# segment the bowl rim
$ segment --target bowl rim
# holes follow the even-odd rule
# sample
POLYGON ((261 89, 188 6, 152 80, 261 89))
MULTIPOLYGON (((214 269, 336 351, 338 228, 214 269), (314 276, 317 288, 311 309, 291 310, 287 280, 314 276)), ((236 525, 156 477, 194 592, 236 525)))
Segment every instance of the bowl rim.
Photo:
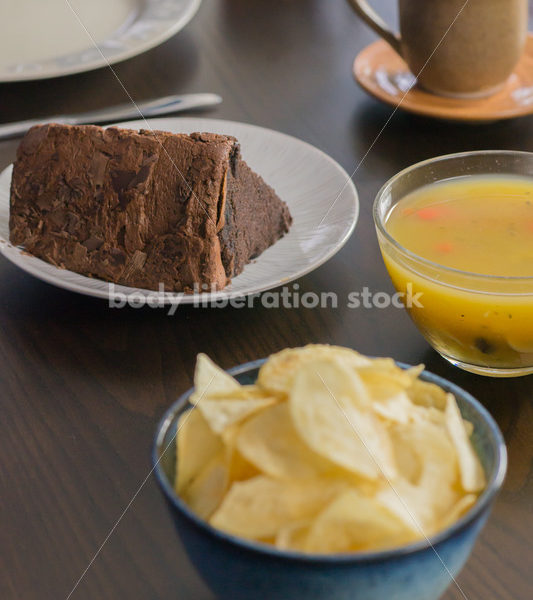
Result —
MULTIPOLYGON (((379 233, 398 251, 413 260, 426 266, 448 273, 490 282, 532 283, 533 276, 506 276, 477 273, 446 266, 423 257, 407 249, 390 234, 385 227, 386 219, 382 219, 379 213, 379 209, 386 194, 397 181, 417 170, 427 166, 451 160, 478 156, 533 157, 533 152, 509 150, 478 150, 442 155, 418 162, 398 172, 392 177, 379 189, 373 204, 372 213, 375 226, 379 233)), ((510 295, 523 295, 523 293, 518 293, 509 292, 510 295)), ((450 178, 435 181, 435 183, 445 181, 450 178)))
MULTIPOLYGON (((435 547, 465 529, 476 520, 489 508, 504 482, 507 469, 507 450, 503 436, 498 426, 486 408, 469 393, 450 381, 424 369, 420 377, 449 391, 473 408, 487 425, 491 434, 496 456, 494 469, 487 482, 486 487, 468 512, 450 526, 434 535, 413 543, 380 551, 345 553, 321 554, 306 553, 298 551, 280 550, 268 544, 242 538, 215 528, 194 513, 174 490, 162 469, 160 451, 167 429, 182 411, 187 408, 189 398, 194 388, 190 388, 179 397, 164 414, 157 427, 152 447, 152 471, 167 500, 189 521, 209 535, 243 550, 251 551, 269 558, 317 564, 341 564, 370 563, 408 556, 431 549, 436 552, 435 547)), ((264 358, 242 364, 227 370, 230 375, 237 376, 259 368, 268 359, 264 358)), ((412 366, 395 360, 397 365, 404 369, 412 366)), ((164 453, 174 441, 175 436, 163 451, 164 453)))

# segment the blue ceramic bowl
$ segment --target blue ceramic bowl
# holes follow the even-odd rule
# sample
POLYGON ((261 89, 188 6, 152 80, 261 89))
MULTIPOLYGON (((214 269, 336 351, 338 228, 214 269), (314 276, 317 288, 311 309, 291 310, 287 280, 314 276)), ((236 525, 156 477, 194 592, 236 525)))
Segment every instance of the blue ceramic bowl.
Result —
MULTIPOLYGON (((278 550, 272 547, 232 536, 216 529, 196 516, 173 490, 176 456, 175 442, 176 424, 180 414, 188 407, 189 390, 168 410, 158 427, 153 449, 154 473, 166 500, 179 535, 194 566, 217 597, 224 600, 412 600, 437 600, 458 574, 468 559, 476 539, 487 519, 494 499, 504 480, 507 462, 506 448, 499 428, 484 407, 464 390, 447 381, 425 371, 420 378, 435 383, 456 396, 462 415, 474 425, 473 441, 486 473, 488 485, 473 508, 451 527, 427 540, 395 549, 377 552, 334 555, 314 555, 278 550)), ((259 368, 264 361, 255 361, 228 371, 244 385, 255 382, 259 368)))

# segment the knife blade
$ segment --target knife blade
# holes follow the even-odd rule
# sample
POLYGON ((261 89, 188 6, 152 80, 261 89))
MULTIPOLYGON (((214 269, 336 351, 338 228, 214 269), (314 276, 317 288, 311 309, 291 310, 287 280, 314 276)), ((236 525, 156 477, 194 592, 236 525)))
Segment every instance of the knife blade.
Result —
POLYGON ((72 115, 58 115, 4 124, 0 124, 0 140, 16 137, 23 135, 34 125, 50 123, 55 123, 75 125, 84 124, 94 124, 120 121, 137 118, 139 119, 188 110, 214 106, 222 102, 222 98, 218 95, 210 93, 174 95, 146 101, 119 105, 72 115))

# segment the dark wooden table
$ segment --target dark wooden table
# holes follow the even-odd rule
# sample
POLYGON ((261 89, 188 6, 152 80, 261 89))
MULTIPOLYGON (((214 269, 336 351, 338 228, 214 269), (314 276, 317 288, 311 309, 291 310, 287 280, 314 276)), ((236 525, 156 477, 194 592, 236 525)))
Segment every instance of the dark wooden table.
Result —
MULTIPOLYGON (((150 470, 150 447, 157 420, 173 400, 190 385, 196 353, 204 351, 226 368, 288 347, 317 341, 350 346, 372 355, 390 355, 409 363, 423 362, 433 371, 455 381, 479 398, 492 412, 506 436, 510 461, 508 477, 491 519, 459 581, 468 600, 528 600, 533 597, 531 552, 533 492, 532 464, 533 378, 491 380, 467 374, 449 366, 429 348, 403 311, 396 309, 314 309, 205 309, 181 307, 172 318, 163 309, 109 309, 106 302, 69 293, 36 280, 2 259, 0 263, 0 599, 148 600, 153 599, 207 600, 212 597, 192 570, 175 535, 155 482, 150 478, 133 501, 129 503, 150 470), (109 533, 128 505, 120 523, 109 533)), ((376 138, 392 111, 359 91, 351 76, 352 59, 373 37, 341 0, 206 0, 191 25, 164 45, 115 67, 118 75, 135 100, 179 92, 210 91, 222 94, 225 103, 205 115, 254 123, 295 135, 323 149, 351 173, 376 138)), ((398 112, 374 145, 354 179, 361 196, 361 217, 354 236, 335 258, 300 281, 301 291, 336 291, 340 297, 366 286, 375 291, 393 290, 379 254, 371 218, 371 204, 380 185, 400 169, 431 156, 470 149, 533 149, 533 118, 473 127, 434 122, 398 112)), ((125 94, 109 70, 104 70, 48 81, 0 86, 0 120, 7 121, 67 111, 78 111, 126 101, 125 94)), ((0 144, 0 168, 12 162, 17 142, 0 144)), ((457 589, 451 588, 444 599, 464 599, 457 589)), ((382 0, 375 5, 386 14, 391 2, 382 0)))

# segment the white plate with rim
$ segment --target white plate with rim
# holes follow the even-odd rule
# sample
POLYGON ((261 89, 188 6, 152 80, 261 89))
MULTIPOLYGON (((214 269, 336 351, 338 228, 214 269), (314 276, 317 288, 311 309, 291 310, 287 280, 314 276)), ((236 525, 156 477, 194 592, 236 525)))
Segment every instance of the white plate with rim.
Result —
POLYGON ((11 165, 0 174, 0 254, 27 272, 44 281, 71 291, 100 298, 121 300, 125 295, 130 299, 155 305, 200 303, 246 296, 259 293, 288 283, 312 271, 334 256, 346 242, 354 230, 359 215, 359 203, 356 188, 346 171, 330 157, 315 147, 298 139, 279 132, 248 124, 214 119, 190 118, 161 118, 120 123, 120 126, 134 129, 149 128, 180 133, 203 131, 231 135, 239 140, 244 160, 271 185, 287 204, 293 217, 293 224, 288 234, 269 248, 250 264, 223 290, 211 293, 184 294, 132 288, 85 276, 52 265, 25 252, 9 243, 9 205, 11 165))
POLYGON ((202 0, 10 0, 0 0, 0 82, 10 82, 41 79, 62 76, 92 70, 122 61, 144 52, 164 42, 181 29, 191 20, 199 8, 202 0))

